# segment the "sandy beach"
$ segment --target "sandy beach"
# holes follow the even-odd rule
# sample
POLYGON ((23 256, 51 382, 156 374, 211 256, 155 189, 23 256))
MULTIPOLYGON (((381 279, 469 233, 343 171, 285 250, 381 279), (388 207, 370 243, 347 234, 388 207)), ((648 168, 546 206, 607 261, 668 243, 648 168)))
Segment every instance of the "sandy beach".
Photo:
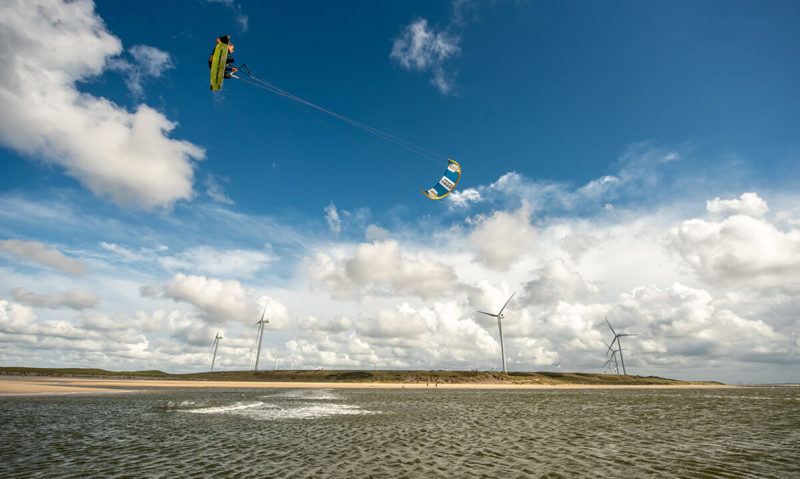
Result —
POLYGON ((11 377, 0 379, 0 395, 24 395, 100 393, 115 393, 168 388, 292 388, 365 389, 707 389, 731 388, 736 386, 722 385, 622 385, 618 386, 598 385, 544 385, 522 384, 480 383, 439 384, 429 383, 361 383, 297 382, 260 382, 214 381, 149 380, 62 378, 38 377, 11 377))

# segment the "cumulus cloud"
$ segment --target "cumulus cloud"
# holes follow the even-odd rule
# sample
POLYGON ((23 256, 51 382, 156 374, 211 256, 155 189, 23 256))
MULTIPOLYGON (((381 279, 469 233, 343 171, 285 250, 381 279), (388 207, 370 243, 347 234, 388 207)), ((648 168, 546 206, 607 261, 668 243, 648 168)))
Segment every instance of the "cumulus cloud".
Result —
POLYGON ((480 192, 476 189, 472 188, 468 188, 461 191, 453 191, 448 196, 450 205, 457 208, 463 208, 473 203, 477 203, 482 200, 480 192))
POLYGON ((365 238, 367 241, 384 240, 390 236, 390 232, 386 229, 377 225, 368 225, 365 231, 365 238))
POLYGON ((769 210, 767 203, 756 194, 757 193, 743 193, 738 199, 726 200, 722 200, 718 197, 712 200, 707 201, 706 209, 712 213, 727 215, 734 214, 742 214, 759 218, 765 215, 769 210))
POLYGON ((523 286, 527 300, 535 304, 546 303, 551 303, 559 301, 590 301, 590 297, 599 292, 599 288, 586 280, 578 273, 569 269, 562 259, 554 259, 549 261, 541 268, 532 272, 532 276, 537 276, 534 280, 527 283, 523 286))
POLYGON ((93 308, 98 304, 100 299, 98 295, 90 291, 78 289, 70 289, 59 295, 38 294, 27 290, 23 288, 15 288, 12 292, 12 296, 16 302, 36 307, 53 308, 65 307, 77 310, 93 308))
POLYGON ((30 307, 13 302, 0 300, 0 332, 7 333, 19 333, 27 331, 29 327, 36 319, 36 315, 30 307))
POLYGON ((246 289, 239 281, 233 280, 224 281, 219 279, 193 275, 176 274, 164 288, 165 297, 189 303, 195 306, 201 315, 211 326, 223 326, 230 322, 248 323, 258 321, 266 305, 266 317, 270 320, 270 329, 280 329, 286 326, 289 316, 287 307, 282 303, 274 298, 259 296, 253 291, 246 289))
POLYGON ((194 275, 176 274, 164 289, 164 295, 176 301, 184 301, 197 307, 212 324, 223 325, 228 321, 243 322, 262 314, 260 309, 239 281, 233 280, 224 281, 217 279, 194 275))
MULTIPOLYGON (((698 357, 735 358, 742 360, 752 360, 759 356, 767 358, 776 353, 791 354, 792 346, 788 337, 778 334, 768 325, 759 319, 747 319, 728 309, 719 307, 710 292, 677 283, 664 289, 652 285, 635 288, 632 292, 621 295, 619 300, 608 313, 615 318, 614 324, 620 330, 645 336, 649 344, 641 354, 651 362, 691 360, 698 357)), ((632 345, 638 339, 630 339, 632 345)))
POLYGON ((477 225, 468 237, 467 240, 474 250, 477 260, 496 270, 502 270, 507 268, 518 259, 525 252, 531 249, 537 237, 535 228, 530 223, 530 211, 526 205, 514 212, 496 211, 489 216, 481 216, 475 220, 477 225))
POLYGON ((73 275, 81 275, 85 273, 87 268, 84 262, 66 256, 56 249, 49 248, 40 242, 34 241, 13 240, 0 240, 0 251, 9 251, 20 257, 32 260, 57 270, 63 273, 73 275))
MULTIPOLYGON (((90 1, 57 2, 40 0, 11 0, 0 11, 0 51, 7 65, 0 73, 0 111, 16 113, 0 115, 0 142, 22 153, 62 166, 66 174, 76 179, 95 194, 121 205, 145 208, 169 207, 178 200, 191 198, 194 170, 193 160, 204 158, 203 149, 189 142, 169 138, 168 133, 177 126, 160 113, 144 104, 130 112, 106 99, 79 92, 76 83, 101 73, 111 59, 123 50, 120 41, 107 31, 102 19, 96 15, 90 1)), ((138 54, 148 67, 154 66, 152 50, 141 49, 138 54)))
POLYGON ((456 276, 451 267, 429 260, 422 253, 410 258, 404 255, 398 242, 393 240, 386 240, 360 244, 354 254, 350 257, 338 260, 325 253, 320 252, 315 257, 307 259, 307 266, 312 279, 316 282, 322 284, 337 297, 348 297, 359 294, 394 295, 414 295, 424 298, 432 298, 451 292, 456 284, 456 276))
POLYGON ((764 219, 741 215, 732 215, 720 221, 697 219, 687 220, 671 230, 672 246, 700 277, 713 284, 740 284, 744 286, 776 288, 789 291, 800 291, 800 278, 797 273, 800 263, 800 230, 781 231, 775 225, 764 219))

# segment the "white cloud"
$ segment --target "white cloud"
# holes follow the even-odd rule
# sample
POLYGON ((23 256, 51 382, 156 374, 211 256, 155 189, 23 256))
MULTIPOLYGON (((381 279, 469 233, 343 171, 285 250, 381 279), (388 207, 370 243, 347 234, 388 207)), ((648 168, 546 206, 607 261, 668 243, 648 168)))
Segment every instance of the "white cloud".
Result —
POLYGON ((217 325, 225 325, 228 321, 243 322, 255 318, 261 314, 261 310, 239 281, 233 280, 224 281, 217 279, 194 275, 186 275, 178 273, 174 276, 164 289, 165 296, 178 301, 184 301, 196 306, 210 323, 217 325))
POLYGON ((159 78, 165 70, 173 68, 171 56, 166 52, 162 51, 157 48, 145 45, 135 45, 128 50, 133 58, 133 63, 120 58, 116 58, 109 61, 109 68, 120 71, 124 75, 126 84, 135 98, 140 98, 144 96, 144 81, 149 78, 159 78))
POLYGON ((487 217, 479 217, 475 220, 478 224, 467 239, 469 243, 475 251, 477 260, 496 270, 504 270, 520 258, 523 253, 532 249, 536 240, 536 229, 530 224, 530 211, 526 205, 514 212, 498 211, 487 217))
POLYGON ((93 308, 97 305, 100 299, 98 295, 93 292, 74 288, 66 291, 58 296, 34 293, 23 288, 15 288, 12 292, 12 296, 16 302, 36 307, 49 308, 54 308, 65 307, 77 310, 93 308))
POLYGON ((286 326, 289 318, 288 309, 284 304, 274 298, 257 295, 254 291, 245 288, 238 280, 223 280, 194 275, 176 274, 164 288, 164 296, 177 301, 181 301, 189 303, 195 306, 205 320, 212 326, 224 326, 229 322, 235 322, 248 324, 256 322, 266 307, 266 316, 270 322, 269 329, 280 329, 286 326))
POLYGON ((407 69, 428 72, 432 74, 431 83, 437 87, 441 93, 448 94, 452 88, 452 79, 454 73, 446 70, 446 63, 460 52, 459 39, 446 31, 437 32, 429 27, 426 19, 418 19, 405 27, 400 36, 394 40, 390 57, 398 61, 400 65, 407 69))
POLYGON ((163 256, 158 259, 159 263, 170 271, 184 271, 192 273, 206 273, 214 276, 237 277, 244 278, 249 277, 266 267, 277 259, 269 251, 247 250, 218 250, 209 246, 198 246, 172 256, 163 256))
MULTIPOLYGON (((743 318, 732 311, 718 307, 711 294, 704 290, 692 288, 677 283, 666 289, 651 286, 645 286, 634 289, 631 293, 622 295, 609 313, 614 319, 615 329, 644 336, 649 342, 648 351, 644 351, 645 360, 654 362, 692 360, 711 357, 746 360, 758 357, 767 358, 774 353, 787 354, 790 350, 790 339, 776 332, 761 320, 743 318)), ((628 344, 635 345, 636 338, 628 338, 628 344)))
POLYGON ((562 259, 554 259, 547 262, 544 267, 532 272, 536 279, 527 283, 523 287, 528 301, 534 304, 549 303, 561 301, 590 301, 591 297, 599 292, 599 288, 590 282, 586 281, 579 273, 570 270, 562 259))
POLYGON ((226 195, 222 187, 219 183, 215 176, 209 175, 206 179, 205 183, 206 185, 206 194, 213 200, 217 202, 229 205, 236 204, 230 197, 226 195))
POLYGON ((476 189, 472 188, 468 188, 460 191, 457 190, 452 192, 448 195, 449 203, 454 207, 458 207, 462 208, 467 206, 472 203, 477 203, 482 200, 480 192, 476 189))
POLYGON ((726 200, 722 200, 718 197, 712 200, 707 201, 706 209, 712 213, 727 215, 734 214, 740 214, 752 216, 758 218, 763 217, 769 210, 767 203, 755 193, 743 193, 738 199, 726 200))
POLYGON ((193 161, 204 158, 203 149, 189 142, 171 139, 167 135, 176 125, 154 109, 142 104, 132 113, 106 99, 79 92, 75 83, 100 74, 111 58, 121 52, 121 42, 108 32, 89 1, 51 2, 40 0, 12 1, 0 9, 0 49, 6 66, 0 74, 0 111, 15 113, 0 115, 0 142, 23 153, 62 166, 65 172, 96 194, 117 204, 145 208, 169 207, 179 200, 192 198, 193 161))
POLYGON ((0 240, 0 251, 9 251, 21 257, 35 261, 55 269, 63 273, 74 275, 81 275, 85 273, 87 268, 84 262, 66 256, 58 250, 50 248, 39 242, 35 241, 13 240, 0 240))
POLYGON ((18 333, 26 331, 29 326, 36 320, 36 315, 30 307, 16 303, 3 300, 0 300, 0 332, 7 333, 18 333))
POLYGON ((337 209, 335 205, 331 202, 330 204, 325 207, 326 219, 327 222, 331 231, 336 234, 340 233, 341 227, 342 222, 337 209))
POLYGON ((456 277, 451 267, 430 260, 422 254, 418 254, 414 257, 406 257, 401 250, 398 241, 387 240, 360 244, 352 256, 339 260, 334 259, 328 254, 321 252, 305 261, 311 277, 315 282, 322 284, 337 297, 350 297, 354 295, 372 294, 377 295, 414 295, 424 298, 431 298, 447 294, 456 286, 456 277))
POLYGON ((742 287, 757 287, 776 288, 788 291, 800 291, 800 230, 794 229, 785 232, 778 229, 771 223, 764 219, 741 215, 732 215, 720 221, 697 219, 687 220, 671 231, 672 246, 693 269, 705 280, 713 284, 738 284, 742 287))
POLYGON ((365 239, 368 241, 378 241, 388 239, 391 233, 388 230, 377 225, 369 225, 365 230, 365 239))

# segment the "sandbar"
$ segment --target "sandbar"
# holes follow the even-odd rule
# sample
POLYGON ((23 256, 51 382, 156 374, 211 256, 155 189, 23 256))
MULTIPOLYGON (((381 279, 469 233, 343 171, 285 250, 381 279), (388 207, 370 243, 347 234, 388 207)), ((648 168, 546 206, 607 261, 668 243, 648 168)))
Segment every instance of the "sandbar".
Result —
POLYGON ((231 381, 154 380, 144 379, 103 379, 35 377, 0 378, 0 396, 13 395, 23 395, 99 393, 111 393, 128 392, 166 388, 315 388, 338 389, 518 389, 706 389, 731 388, 736 386, 714 384, 708 385, 683 384, 675 385, 599 385, 565 384, 552 385, 542 384, 467 383, 370 383, 318 382, 277 382, 231 381))

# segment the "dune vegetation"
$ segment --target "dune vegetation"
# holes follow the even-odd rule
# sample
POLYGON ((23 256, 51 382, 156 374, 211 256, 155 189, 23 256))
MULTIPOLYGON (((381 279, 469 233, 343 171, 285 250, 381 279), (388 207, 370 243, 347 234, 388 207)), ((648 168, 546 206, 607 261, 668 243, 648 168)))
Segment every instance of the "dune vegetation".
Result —
POLYGON ((682 381, 651 376, 557 372, 512 372, 506 373, 491 371, 408 370, 285 370, 205 372, 178 374, 169 373, 156 370, 142 371, 109 371, 101 369, 83 368, 49 368, 1 367, 0 375, 7 376, 68 377, 107 379, 147 379, 170 380, 293 382, 344 383, 390 383, 413 384, 425 383, 458 384, 509 384, 574 385, 664 385, 721 384, 714 382, 682 381))

